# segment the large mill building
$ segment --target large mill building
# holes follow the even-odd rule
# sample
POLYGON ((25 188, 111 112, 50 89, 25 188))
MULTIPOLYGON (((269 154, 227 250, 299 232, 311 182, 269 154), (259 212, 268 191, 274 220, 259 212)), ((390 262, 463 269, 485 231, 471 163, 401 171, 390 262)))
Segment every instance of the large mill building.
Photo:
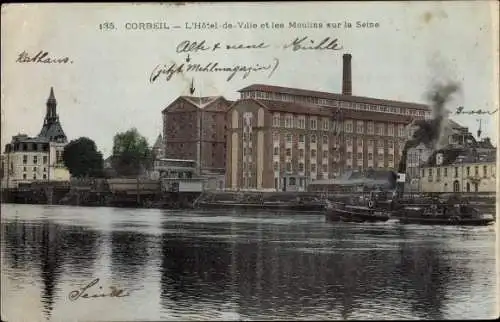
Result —
POLYGON ((342 94, 257 84, 252 85, 240 90, 241 97, 228 110, 226 186, 233 189, 255 189, 304 190, 309 182, 320 179, 335 178, 347 170, 374 168, 397 168, 403 147, 408 136, 406 128, 415 119, 430 118, 430 109, 427 105, 380 99, 352 95, 351 62, 351 54, 343 54, 343 80, 342 94))

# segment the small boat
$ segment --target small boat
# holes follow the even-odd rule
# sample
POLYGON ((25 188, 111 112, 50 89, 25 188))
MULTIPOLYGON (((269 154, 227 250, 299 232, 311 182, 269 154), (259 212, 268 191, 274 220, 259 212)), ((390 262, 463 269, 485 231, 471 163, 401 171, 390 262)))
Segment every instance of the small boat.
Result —
POLYGON ((448 218, 427 218, 409 217, 399 218, 399 222, 403 224, 409 224, 432 225, 445 225, 468 226, 486 226, 494 222, 494 218, 490 217, 478 218, 458 218, 460 217, 452 218, 454 217, 448 218))
POLYGON ((373 208, 363 206, 351 205, 347 205, 343 203, 326 201, 327 214, 326 215, 327 220, 331 221, 354 222, 383 222, 388 221, 390 217, 389 213, 385 211, 381 211, 373 208))
POLYGON ((496 220, 492 215, 484 214, 480 214, 475 208, 461 204, 448 205, 438 204, 432 204, 428 205, 421 205, 405 206, 393 212, 393 217, 396 217, 400 223, 407 224, 435 225, 480 226, 485 226, 492 223, 496 220))

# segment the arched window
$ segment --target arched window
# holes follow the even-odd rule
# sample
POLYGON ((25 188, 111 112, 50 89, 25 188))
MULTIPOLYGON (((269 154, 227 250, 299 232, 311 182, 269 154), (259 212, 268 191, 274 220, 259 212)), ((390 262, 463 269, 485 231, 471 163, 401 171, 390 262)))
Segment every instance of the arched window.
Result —
POLYGON ((456 192, 460 192, 460 185, 458 180, 455 180, 453 184, 453 191, 456 192))

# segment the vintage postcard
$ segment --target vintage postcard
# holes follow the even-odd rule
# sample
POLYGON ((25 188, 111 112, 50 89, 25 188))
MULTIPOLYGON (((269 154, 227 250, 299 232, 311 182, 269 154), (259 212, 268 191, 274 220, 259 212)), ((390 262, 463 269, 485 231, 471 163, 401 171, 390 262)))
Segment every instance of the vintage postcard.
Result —
POLYGON ((442 319, 492 319, 499 316, 498 299, 497 233, 499 94, 499 4, 495 1, 304 2, 4 4, 1 11, 1 321, 319 320, 442 319))

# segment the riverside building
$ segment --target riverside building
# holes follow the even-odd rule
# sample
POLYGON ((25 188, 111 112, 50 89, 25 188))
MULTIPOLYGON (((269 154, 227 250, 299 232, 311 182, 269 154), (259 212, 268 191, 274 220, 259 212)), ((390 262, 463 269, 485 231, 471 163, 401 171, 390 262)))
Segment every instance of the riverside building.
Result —
POLYGON ((427 105, 366 97, 352 95, 351 64, 351 55, 346 53, 343 57, 343 78, 341 94, 258 84, 251 85, 240 90, 240 99, 234 103, 228 111, 227 120, 226 187, 230 189, 269 189, 283 191, 303 191, 311 181, 334 179, 347 170, 380 169, 396 169, 407 137, 407 126, 416 119, 430 118, 430 110, 427 105))
POLYGON ((15 188, 24 183, 30 183, 40 181, 69 181, 70 177, 70 173, 64 165, 63 158, 63 154, 64 148, 67 143, 67 138, 62 128, 56 108, 57 103, 52 87, 46 105, 46 114, 42 128, 38 136, 34 137, 30 137, 25 134, 20 134, 13 136, 12 141, 5 146, 3 161, 3 169, 2 188, 15 188))

